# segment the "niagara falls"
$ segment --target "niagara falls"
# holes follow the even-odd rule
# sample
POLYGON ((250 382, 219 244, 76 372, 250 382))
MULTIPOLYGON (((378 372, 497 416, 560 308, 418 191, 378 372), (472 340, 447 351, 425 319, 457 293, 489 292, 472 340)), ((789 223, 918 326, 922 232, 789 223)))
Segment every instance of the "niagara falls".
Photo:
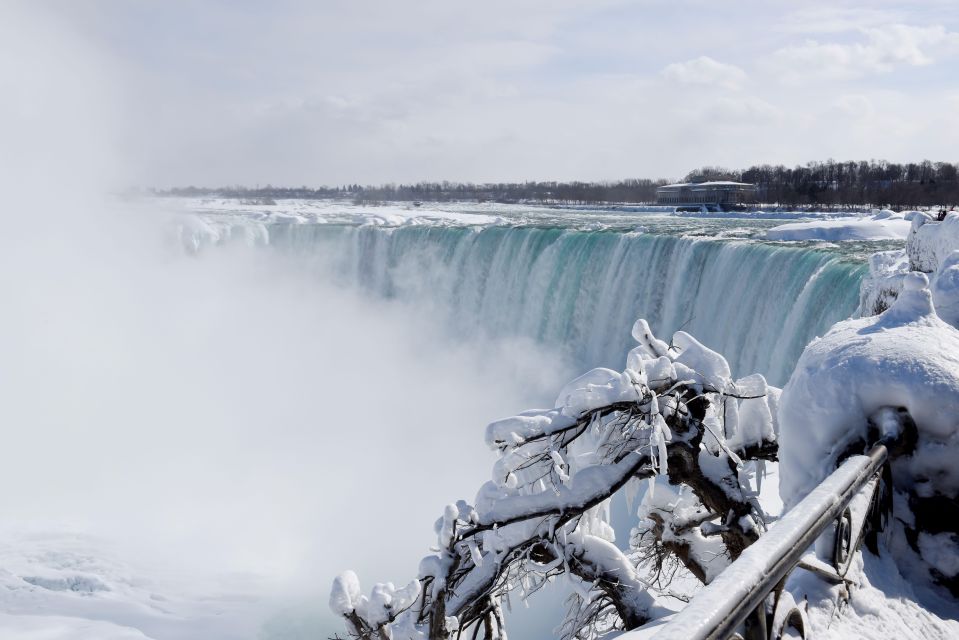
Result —
POLYGON ((701 2, 493 0, 479 5, 423 0, 237 1, 10 0, 0 7, 0 267, 0 430, 0 640, 850 640, 959 638, 959 83, 959 16, 948 2, 701 2))

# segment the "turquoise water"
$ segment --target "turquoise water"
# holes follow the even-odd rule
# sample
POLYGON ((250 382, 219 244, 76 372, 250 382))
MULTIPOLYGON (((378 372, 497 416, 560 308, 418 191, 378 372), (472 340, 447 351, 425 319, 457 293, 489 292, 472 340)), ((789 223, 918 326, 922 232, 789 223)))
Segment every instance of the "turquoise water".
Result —
POLYGON ((631 345, 630 328, 637 317, 645 317, 657 333, 666 338, 681 327, 726 356, 737 376, 760 371, 773 383, 783 385, 807 342, 856 310, 865 247, 849 246, 824 250, 718 237, 750 236, 762 228, 733 221, 703 223, 685 220, 646 233, 614 228, 588 230, 550 225, 443 226, 411 225, 393 227, 328 224, 265 224, 268 245, 349 285, 376 295, 433 305, 446 316, 451 332, 466 339, 479 332, 495 336, 524 336, 564 351, 579 368, 598 366, 623 367, 624 355, 631 345))

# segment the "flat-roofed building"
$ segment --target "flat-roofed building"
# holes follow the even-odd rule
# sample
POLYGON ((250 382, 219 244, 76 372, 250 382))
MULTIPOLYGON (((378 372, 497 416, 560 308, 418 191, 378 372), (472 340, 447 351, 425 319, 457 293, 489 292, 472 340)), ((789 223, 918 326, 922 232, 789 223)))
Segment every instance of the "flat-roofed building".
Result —
POLYGON ((734 208, 755 201, 757 187, 753 184, 728 181, 713 181, 698 183, 680 183, 661 186, 656 189, 657 204, 681 206, 699 206, 704 207, 708 210, 723 210, 734 208))

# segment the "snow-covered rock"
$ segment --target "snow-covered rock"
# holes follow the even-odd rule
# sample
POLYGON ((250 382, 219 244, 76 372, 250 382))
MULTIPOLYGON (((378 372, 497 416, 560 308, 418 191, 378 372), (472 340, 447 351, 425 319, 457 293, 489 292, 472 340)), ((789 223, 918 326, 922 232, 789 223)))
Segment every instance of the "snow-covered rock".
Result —
POLYGON ((787 509, 794 505, 835 468, 839 456, 867 440, 870 419, 881 423, 884 408, 904 409, 917 424, 918 438, 914 452, 893 461, 894 483, 904 500, 896 500, 895 514, 899 523, 900 544, 892 544, 903 567, 914 564, 916 554, 925 561, 927 579, 930 571, 939 571, 943 557, 959 558, 959 539, 953 536, 917 544, 914 537, 924 526, 913 517, 917 501, 937 497, 955 505, 959 492, 959 372, 959 332, 936 315, 926 274, 912 273, 903 278, 903 290, 891 307, 880 315, 837 323, 823 338, 809 343, 782 394, 780 406, 780 491, 787 509))
POLYGON ((889 307, 902 289, 903 278, 912 271, 920 271, 929 274, 933 301, 938 316, 955 327, 959 326, 959 257, 953 256, 959 249, 959 212, 949 212, 943 221, 937 221, 929 212, 907 212, 911 222, 905 250, 880 252, 872 255, 869 262, 869 273, 861 283, 858 315, 867 316, 879 314, 889 307))
POLYGON ((940 266, 934 278, 931 288, 933 300, 937 315, 942 319, 955 327, 959 328, 959 248, 947 256, 940 266))
POLYGON ((936 221, 931 214, 924 214, 913 218, 907 239, 907 251, 911 269, 928 273, 935 272, 952 252, 959 249, 959 212, 952 211, 947 214, 944 220, 936 221))
POLYGON ((902 288, 902 278, 910 272, 908 257, 903 250, 878 252, 871 255, 868 262, 869 272, 863 279, 860 288, 860 301, 858 315, 865 316, 877 315, 888 309, 896 299, 902 288))

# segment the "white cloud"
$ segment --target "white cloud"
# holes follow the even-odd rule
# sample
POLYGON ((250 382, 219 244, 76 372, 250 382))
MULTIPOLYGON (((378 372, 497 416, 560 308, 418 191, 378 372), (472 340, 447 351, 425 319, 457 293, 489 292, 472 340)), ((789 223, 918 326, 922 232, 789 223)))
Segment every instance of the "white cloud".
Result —
MULTIPOLYGON (((531 0, 523 3, 495 0, 468 7, 438 0, 401 4, 380 0, 278 0, 274 3, 214 2, 195 7, 155 0, 133 3, 105 0, 97 11, 87 3, 51 0, 49 11, 72 37, 46 39, 50 60, 76 69, 81 62, 102 77, 93 115, 105 120, 106 135, 118 149, 107 160, 118 166, 119 182, 160 186, 191 184, 323 184, 428 180, 598 179, 637 176, 678 176, 703 161, 704 137, 716 126, 738 137, 715 144, 725 155, 709 160, 742 167, 755 162, 803 162, 826 155, 894 158, 878 144, 886 132, 877 118, 862 119, 858 125, 875 133, 849 144, 847 113, 862 107, 853 100, 837 111, 836 98, 849 92, 869 96, 877 113, 909 122, 918 104, 945 108, 944 97, 959 88, 950 72, 959 18, 945 0, 918 4, 865 0, 810 0, 800 5, 747 0, 722 6, 702 0, 627 2, 623 0, 531 0), (901 102, 877 98, 882 91, 903 93, 901 102), (780 80, 802 83, 802 91, 785 91, 780 80), (837 87, 836 79, 857 79, 852 87, 837 87), (724 35, 721 49, 714 38, 719 27, 724 35), (910 75, 884 71, 923 70, 910 75)), ((921 131, 903 146, 903 157, 950 157, 946 127, 921 131)), ((19 52, 17 38, 8 38, 0 69, 24 67, 27 85, 47 82, 46 61, 29 71, 23 61, 45 61, 19 52)), ((53 96, 77 94, 54 83, 48 83, 53 96)), ((8 113, 20 86, 13 82, 6 105, 8 113)), ((37 3, 22 3, 24 13, 40 12, 37 3)), ((71 127, 67 133, 77 137, 84 127, 71 127)))
POLYGON ((685 84, 693 84, 719 86, 728 89, 738 89, 747 80, 747 75, 744 70, 734 65, 719 62, 707 56, 702 56, 685 62, 669 64, 662 71, 662 75, 671 80, 685 84))
POLYGON ((874 27, 903 21, 903 12, 891 10, 887 7, 880 8, 829 6, 808 6, 799 9, 785 16, 778 28, 781 32, 806 34, 821 33, 833 34, 853 31, 867 27, 874 27))
POLYGON ((832 78, 851 78, 874 74, 890 72, 900 68, 926 66, 935 62, 936 57, 944 57, 959 52, 959 33, 949 31, 942 25, 923 27, 901 24, 889 24, 883 26, 856 29, 862 38, 856 42, 821 42, 811 39, 802 43, 781 48, 774 55, 774 66, 780 68, 784 80, 794 82, 800 80, 824 76, 832 78))

